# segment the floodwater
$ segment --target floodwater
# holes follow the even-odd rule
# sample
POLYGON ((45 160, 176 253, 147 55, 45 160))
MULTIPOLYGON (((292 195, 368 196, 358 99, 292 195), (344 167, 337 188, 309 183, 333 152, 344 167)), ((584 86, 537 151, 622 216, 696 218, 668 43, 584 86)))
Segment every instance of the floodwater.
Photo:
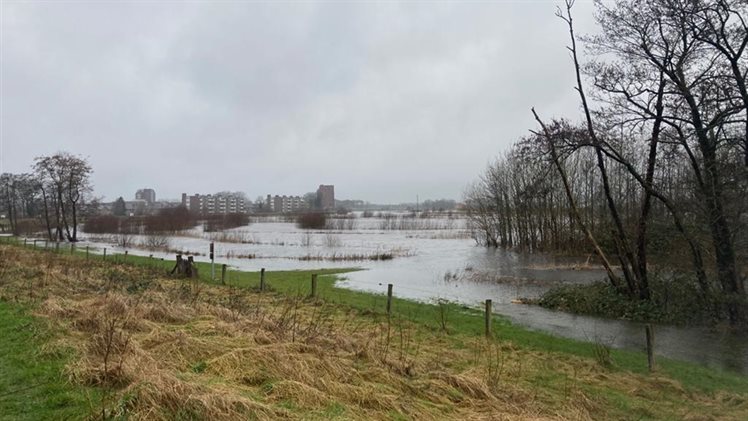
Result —
MULTIPOLYGON (((218 233, 204 233, 199 227, 181 236, 168 236, 169 248, 195 255, 197 261, 208 261, 209 241, 215 240, 216 261, 241 270, 282 270, 355 267, 363 270, 345 274, 338 286, 352 289, 384 293, 391 282, 395 296, 425 301, 444 299, 474 306, 492 298, 495 312, 504 315, 518 325, 564 337, 598 342, 617 348, 645 350, 644 326, 639 323, 574 315, 511 302, 519 298, 536 298, 553 286, 566 283, 587 283, 606 278, 604 271, 589 264, 586 257, 579 258, 520 253, 479 247, 467 236, 464 219, 415 220, 401 224, 380 218, 360 218, 341 223, 339 230, 300 230, 294 224, 271 219, 218 233), (375 261, 361 258, 379 255, 392 255, 393 259, 375 261)), ((656 327, 656 354, 667 357, 748 374, 748 337, 704 328, 685 328, 661 325, 656 327)), ((114 246, 114 240, 85 234, 86 240, 81 245, 89 245, 99 252, 106 246, 110 252, 121 252, 123 248, 114 246)), ((132 236, 128 253, 173 258, 174 252, 154 252, 135 246, 146 241, 146 236, 132 236)))

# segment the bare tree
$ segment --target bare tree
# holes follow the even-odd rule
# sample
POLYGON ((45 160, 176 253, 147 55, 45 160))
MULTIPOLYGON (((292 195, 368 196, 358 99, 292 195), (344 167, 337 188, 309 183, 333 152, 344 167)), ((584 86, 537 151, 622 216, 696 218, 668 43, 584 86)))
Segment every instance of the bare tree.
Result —
POLYGON ((0 176, 0 202, 7 215, 10 231, 16 235, 21 234, 22 229, 21 225, 23 225, 23 230, 33 229, 36 223, 34 219, 37 214, 39 206, 39 197, 35 179, 32 174, 17 174, 5 173, 0 176))
MULTIPOLYGON (((565 130, 555 130, 555 135, 540 118, 534 109, 531 110, 536 120, 543 130, 539 137, 544 138, 553 164, 557 170, 563 184, 564 188, 571 210, 572 215, 576 222, 585 234, 587 239, 593 247, 595 252, 600 258, 607 273, 609 279, 613 287, 618 291, 622 291, 622 284, 618 276, 615 272, 606 254, 602 249, 592 232, 584 222, 576 204, 566 172, 560 161, 560 158, 555 145, 556 141, 553 137, 557 137, 560 131, 562 136, 564 132, 569 132, 568 128, 565 130)), ((556 125, 562 128, 564 125, 556 125)))
POLYGON ((748 168, 748 89, 746 85, 746 77, 748 73, 748 65, 743 55, 748 45, 748 26, 745 15, 748 14, 748 3, 744 1, 731 1, 723 0, 711 1, 699 0, 681 4, 677 3, 669 4, 669 9, 680 14, 686 30, 690 31, 690 36, 694 39, 707 45, 719 55, 723 61, 720 65, 726 68, 723 74, 732 76, 730 84, 734 84, 737 94, 731 101, 735 101, 735 106, 744 110, 744 129, 742 135, 734 137, 742 148, 744 164, 748 168))
POLYGON ((51 156, 39 157, 35 159, 35 169, 42 186, 47 226, 51 228, 51 223, 48 208, 53 208, 55 219, 55 238, 59 240, 78 241, 77 236, 78 214, 85 196, 91 192, 90 177, 92 170, 86 159, 66 152, 61 152, 51 156))
POLYGON ((475 240, 487 246, 552 251, 583 252, 591 247, 607 268, 612 286, 633 299, 651 300, 649 258, 667 259, 682 252, 689 254, 702 303, 735 324, 744 322, 745 290, 737 269, 737 245, 744 244, 748 206, 748 173, 744 161, 748 114, 744 93, 746 66, 744 17, 748 3, 744 0, 667 0, 647 1, 623 0, 611 5, 598 0, 596 18, 602 30, 597 35, 582 38, 593 59, 587 64, 580 63, 572 16, 573 1, 569 0, 557 14, 567 24, 576 85, 583 111, 582 127, 563 121, 545 122, 535 115, 541 130, 517 141, 510 151, 498 157, 466 192, 465 199, 475 240), (611 266, 617 258, 620 270, 611 266), (650 251, 652 242, 659 246, 650 251))
POLYGON ((617 55, 645 74, 661 74, 664 85, 664 108, 659 121, 668 126, 677 134, 675 138, 687 155, 705 212, 705 221, 711 234, 717 272, 723 294, 727 297, 729 318, 735 324, 744 318, 739 302, 745 298, 744 286, 737 272, 733 234, 725 206, 725 180, 723 174, 730 157, 725 148, 734 143, 737 126, 742 124, 744 128, 741 132, 745 134, 748 130, 738 116, 747 112, 741 89, 745 90, 745 24, 737 8, 745 12, 745 2, 720 0, 707 1, 663 0, 654 2, 642 2, 626 0, 611 6, 597 1, 597 18, 603 34, 593 39, 597 46, 617 55))

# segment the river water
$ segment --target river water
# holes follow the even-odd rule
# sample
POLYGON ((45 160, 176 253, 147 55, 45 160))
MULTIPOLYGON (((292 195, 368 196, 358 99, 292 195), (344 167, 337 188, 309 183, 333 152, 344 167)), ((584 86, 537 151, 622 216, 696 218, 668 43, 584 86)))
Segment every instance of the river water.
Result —
MULTIPOLYGON (((486 299, 493 299, 495 312, 505 316, 518 325, 564 337, 603 343, 615 348, 645 350, 644 326, 639 323, 574 315, 521 304, 512 304, 513 299, 538 297, 552 286, 567 283, 587 283, 606 278, 604 271, 588 264, 587 259, 522 253, 479 247, 467 236, 464 219, 415 220, 400 224, 381 218, 360 218, 340 224, 341 230, 300 230, 294 224, 271 219, 218 233, 204 233, 199 227, 179 236, 168 236, 170 252, 154 252, 136 246, 147 241, 145 236, 133 236, 128 251, 133 254, 172 258, 176 249, 195 255, 197 261, 210 261, 207 256, 211 239, 215 241, 216 261, 241 270, 282 270, 355 267, 363 270, 345 274, 338 286, 352 289, 384 293, 388 283, 392 283, 395 296, 425 301, 444 299, 477 307, 486 299), (379 255, 393 255, 391 260, 377 261, 360 258, 379 255)), ((688 328, 656 325, 656 354, 667 357, 748 374, 748 337, 706 328, 688 328)), ((94 251, 122 252, 123 248, 114 245, 115 239, 83 234, 86 239, 81 245, 90 245, 94 251)))

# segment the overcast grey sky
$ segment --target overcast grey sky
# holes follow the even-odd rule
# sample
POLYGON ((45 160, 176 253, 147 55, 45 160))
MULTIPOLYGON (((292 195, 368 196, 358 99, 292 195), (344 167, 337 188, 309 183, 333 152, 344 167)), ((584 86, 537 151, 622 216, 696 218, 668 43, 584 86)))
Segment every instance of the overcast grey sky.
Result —
MULTIPOLYGON (((15 2, 1 1, 2 165, 5 172, 27 172, 34 157, 63 150, 88 157, 95 171, 93 179, 96 194, 112 200, 121 195, 132 199, 137 188, 154 187, 159 198, 177 198, 183 192, 245 191, 251 198, 267 194, 304 194, 322 183, 336 185, 336 197, 383 203, 445 197, 459 200, 466 185, 478 176, 488 162, 535 125, 529 108, 534 105, 543 116, 579 115, 564 23, 554 16, 556 1, 537 1, 364 3, 342 2, 114 2, 15 2)), ((574 14, 580 33, 593 30, 592 4, 579 0, 574 14)))

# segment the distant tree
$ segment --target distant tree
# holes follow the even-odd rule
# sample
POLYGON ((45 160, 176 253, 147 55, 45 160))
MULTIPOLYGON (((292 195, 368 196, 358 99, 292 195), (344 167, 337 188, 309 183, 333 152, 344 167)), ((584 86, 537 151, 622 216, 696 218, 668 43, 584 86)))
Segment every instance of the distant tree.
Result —
POLYGON ((0 176, 0 201, 2 201, 3 209, 6 213, 6 216, 9 222, 9 226, 12 233, 16 231, 17 211, 17 175, 9 173, 5 173, 0 176))
POLYGON ((246 201, 244 202, 248 202, 250 201, 246 193, 245 192, 237 191, 232 193, 230 193, 234 196, 242 199, 246 201))
POLYGON ((453 210, 456 206, 456 201, 449 199, 439 199, 437 200, 425 200, 422 204, 422 208, 425 210, 440 211, 449 210, 453 210))
POLYGON ((257 211, 260 212, 265 211, 267 206, 265 200, 262 196, 258 196, 255 200, 254 204, 257 211))
MULTIPOLYGON (((66 152, 60 152, 51 156, 36 157, 34 167, 43 196, 47 226, 51 227, 48 210, 51 206, 54 211, 56 230, 55 237, 59 240, 67 239, 72 242, 77 241, 78 212, 85 201, 85 197, 91 192, 90 176, 93 170, 86 159, 66 152)), ((51 229, 47 229, 51 234, 51 229)))
POLYGON ((304 193, 303 200, 306 202, 309 209, 316 209, 320 208, 320 202, 318 196, 316 192, 309 192, 305 194, 304 193))
POLYGON ((97 215, 101 212, 101 208, 102 198, 100 197, 94 197, 89 200, 82 206, 80 211, 80 215, 85 218, 91 217, 97 215))
MULTIPOLYGON (((37 216, 40 208, 39 197, 36 180, 33 174, 17 174, 5 173, 0 176, 0 208, 5 212, 8 219, 10 231, 17 235, 20 234, 19 225, 19 220, 34 218, 37 216)), ((26 221, 25 227, 31 221, 26 221)))
POLYGON ((114 203, 112 209, 112 214, 116 216, 125 216, 126 214, 126 207, 124 199, 120 196, 114 203))

